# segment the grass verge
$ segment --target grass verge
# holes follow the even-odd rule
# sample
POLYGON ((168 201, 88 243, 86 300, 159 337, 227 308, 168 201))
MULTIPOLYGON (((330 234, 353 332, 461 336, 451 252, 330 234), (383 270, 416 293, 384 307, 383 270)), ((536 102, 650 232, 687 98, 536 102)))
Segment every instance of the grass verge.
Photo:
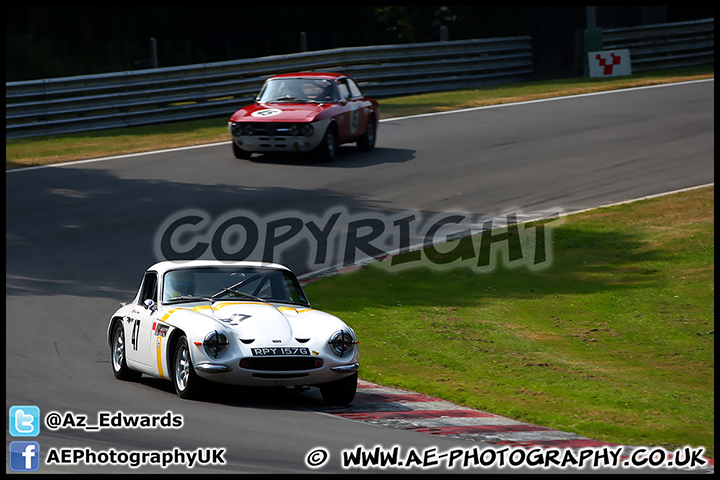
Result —
MULTIPOLYGON (((230 140, 227 124, 227 117, 155 125, 40 137, 6 140, 6 169, 18 168, 115 155, 226 141, 230 140)), ((605 79, 580 78, 530 82, 479 89, 465 90, 380 99, 382 118, 388 118, 480 106, 560 96, 708 78, 714 78, 714 65, 668 70, 636 74, 631 76, 605 79)))
POLYGON ((421 267, 395 272, 371 264, 357 271, 313 281, 306 288, 316 307, 342 317, 358 332, 361 349, 361 376, 368 380, 433 395, 474 408, 612 443, 675 448, 689 445, 706 447, 708 457, 714 458, 714 188, 706 188, 570 216, 552 230, 553 264, 540 271, 504 267, 501 262, 488 274, 466 269, 442 271, 421 267))

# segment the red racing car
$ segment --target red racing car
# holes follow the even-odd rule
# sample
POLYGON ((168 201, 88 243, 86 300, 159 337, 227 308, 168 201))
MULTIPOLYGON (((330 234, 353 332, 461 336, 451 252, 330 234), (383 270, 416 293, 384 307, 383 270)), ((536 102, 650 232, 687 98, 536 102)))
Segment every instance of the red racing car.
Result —
POLYGON ((378 101, 364 96, 356 82, 345 74, 312 72, 284 74, 274 76, 266 80, 254 104, 244 107, 233 114, 229 120, 229 129, 232 136, 233 154, 240 159, 248 159, 254 153, 283 152, 311 152, 321 161, 331 161, 336 157, 338 145, 355 142, 362 151, 371 151, 375 146, 379 116, 378 101))

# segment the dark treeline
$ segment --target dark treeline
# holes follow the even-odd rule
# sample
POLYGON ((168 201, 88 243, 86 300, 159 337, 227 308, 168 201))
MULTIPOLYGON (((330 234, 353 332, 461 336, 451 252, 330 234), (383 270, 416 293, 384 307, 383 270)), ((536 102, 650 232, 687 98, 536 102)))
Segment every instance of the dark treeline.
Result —
MULTIPOLYGON (((6 81, 14 81, 111 72, 145 68, 152 65, 151 38, 155 38, 158 66, 165 67, 293 53, 301 50, 301 33, 305 32, 307 49, 311 51, 331 48, 436 41, 440 39, 440 28, 446 26, 450 40, 532 35, 535 54, 536 72, 550 76, 562 76, 575 73, 580 33, 586 26, 586 6, 519 7, 451 6, 305 6, 200 7, 196 6, 6 6, 6 81)), ((714 7, 689 6, 645 7, 596 7, 597 26, 608 28, 691 20, 714 17, 714 7)))

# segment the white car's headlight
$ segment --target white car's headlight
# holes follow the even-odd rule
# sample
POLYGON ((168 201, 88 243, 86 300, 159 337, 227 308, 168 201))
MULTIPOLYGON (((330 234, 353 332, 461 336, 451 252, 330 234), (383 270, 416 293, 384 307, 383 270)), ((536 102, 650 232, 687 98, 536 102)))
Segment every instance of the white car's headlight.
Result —
POLYGON ((228 340, 226 336, 222 333, 216 330, 210 333, 204 338, 203 346, 207 354, 213 358, 217 358, 227 349, 228 345, 228 340))
POLYGON ((328 342, 333 353, 341 357, 351 354, 356 343, 357 343, 351 333, 341 330, 333 334, 328 342))

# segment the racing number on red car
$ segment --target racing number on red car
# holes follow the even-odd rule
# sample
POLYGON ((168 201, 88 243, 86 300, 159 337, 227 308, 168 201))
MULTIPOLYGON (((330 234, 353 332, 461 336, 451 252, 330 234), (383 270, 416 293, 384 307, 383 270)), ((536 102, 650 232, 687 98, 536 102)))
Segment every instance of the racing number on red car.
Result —
POLYGON ((351 110, 350 131, 351 134, 356 134, 359 126, 360 120, 359 121, 360 113, 360 108, 355 101, 351 106, 352 112, 351 110))

